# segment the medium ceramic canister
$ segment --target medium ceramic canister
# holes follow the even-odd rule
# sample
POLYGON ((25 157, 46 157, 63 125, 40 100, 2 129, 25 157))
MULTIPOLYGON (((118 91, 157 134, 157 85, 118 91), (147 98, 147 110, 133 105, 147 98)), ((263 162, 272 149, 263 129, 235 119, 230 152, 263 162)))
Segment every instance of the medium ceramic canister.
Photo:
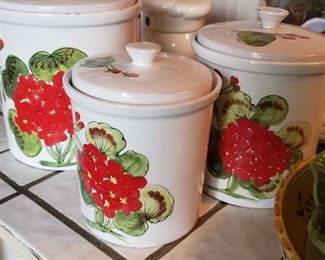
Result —
POLYGON ((62 89, 62 77, 64 72, 79 60, 87 56, 108 51, 113 51, 124 48, 125 44, 136 41, 137 35, 138 16, 140 12, 140 4, 134 0, 95 0, 91 1, 79 0, 44 0, 40 1, 28 0, 1 0, 0 5, 0 37, 1 41, 0 64, 2 71, 2 88, 1 92, 4 120, 11 153, 20 161, 35 167, 47 169, 74 169, 76 166, 74 141, 72 135, 74 130, 79 132, 81 124, 73 125, 69 98, 62 89))
POLYGON ((161 45, 163 51, 179 54, 192 58, 195 56, 191 45, 191 41, 193 34, 204 25, 206 15, 211 11, 211 0, 145 0, 143 1, 142 22, 142 40, 155 42, 161 45))
POLYGON ((213 24, 202 28, 193 39, 193 47, 199 60, 222 74, 224 83, 220 96, 215 104, 213 124, 210 140, 206 180, 206 192, 223 201, 233 204, 248 207, 264 208, 273 207, 273 198, 280 181, 289 170, 303 161, 311 158, 315 153, 319 139, 325 106, 325 47, 325 38, 321 35, 293 25, 280 24, 281 20, 287 15, 287 10, 261 7, 257 9, 263 22, 229 22, 213 24))
POLYGON ((221 78, 200 63, 182 56, 159 52, 160 46, 154 43, 143 42, 126 45, 127 52, 88 58, 77 63, 64 79, 64 87, 72 102, 72 110, 81 115, 80 119, 84 126, 76 135, 78 151, 79 173, 81 196, 81 207, 89 228, 102 239, 120 245, 134 247, 148 247, 161 245, 173 241, 189 232, 198 219, 198 209, 203 182, 213 104, 221 88, 221 78))

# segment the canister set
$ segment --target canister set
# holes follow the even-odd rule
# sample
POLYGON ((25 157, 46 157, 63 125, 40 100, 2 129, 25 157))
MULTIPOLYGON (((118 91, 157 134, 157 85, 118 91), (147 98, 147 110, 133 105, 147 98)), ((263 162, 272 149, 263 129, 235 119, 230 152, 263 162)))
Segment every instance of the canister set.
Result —
POLYGON ((266 7, 256 8, 261 21, 226 22, 204 25, 204 18, 210 11, 211 1, 148 1, 125 0, 61 1, 5 0, 0 2, 0 52, 2 109, 10 151, 16 159, 30 166, 50 170, 77 170, 79 178, 81 209, 90 230, 103 240, 124 246, 137 247, 157 246, 171 242, 187 234, 197 222, 201 190, 222 201, 239 206, 258 208, 271 208, 280 182, 288 171, 314 155, 324 125, 325 93, 325 61, 325 37, 297 26, 280 24, 287 14, 286 10, 266 7))

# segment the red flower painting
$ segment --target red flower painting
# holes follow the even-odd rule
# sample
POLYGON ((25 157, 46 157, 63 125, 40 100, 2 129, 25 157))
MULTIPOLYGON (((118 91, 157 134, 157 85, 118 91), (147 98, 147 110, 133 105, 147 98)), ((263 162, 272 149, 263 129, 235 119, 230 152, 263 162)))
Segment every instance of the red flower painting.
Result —
POLYGON ((42 139, 47 146, 51 146, 60 142, 67 140, 68 136, 73 134, 73 126, 70 100, 63 88, 62 79, 64 72, 60 71, 53 76, 51 85, 42 80, 36 80, 33 75, 24 76, 20 75, 13 98, 17 112, 17 116, 15 120, 21 131, 26 132, 29 134, 36 133, 40 139, 42 139))
POLYGON ((253 180, 257 186, 261 186, 270 182, 270 178, 278 174, 282 174, 288 167, 291 154, 288 145, 283 142, 280 137, 274 134, 267 126, 246 118, 239 118, 233 123, 229 123, 227 128, 223 129, 221 136, 222 136, 218 146, 218 150, 223 163, 224 171, 230 174, 235 174, 241 181, 246 182, 253 180))
POLYGON ((142 208, 142 203, 140 201, 140 189, 144 187, 147 183, 146 179, 143 177, 136 177, 124 172, 123 166, 119 163, 108 158, 92 144, 84 144, 82 152, 78 154, 78 156, 80 167, 80 173, 85 185, 86 189, 98 207, 102 209, 104 214, 109 218, 113 218, 117 212, 122 212, 126 214, 137 211, 142 208))

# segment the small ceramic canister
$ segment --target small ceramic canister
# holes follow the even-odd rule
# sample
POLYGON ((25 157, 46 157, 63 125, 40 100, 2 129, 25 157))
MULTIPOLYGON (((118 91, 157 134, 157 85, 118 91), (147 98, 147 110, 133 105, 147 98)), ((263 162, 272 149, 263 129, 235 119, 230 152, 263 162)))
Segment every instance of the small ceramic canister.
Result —
POLYGON ((211 10, 211 0, 145 0, 143 1, 142 22, 142 29, 143 27, 142 38, 145 41, 150 41, 155 42, 161 45, 163 51, 179 54, 192 58, 195 56, 191 45, 191 40, 194 33, 204 25, 205 17, 211 10))
POLYGON ((198 219, 198 208, 202 189, 213 103, 217 97, 221 88, 221 78, 200 63, 184 57, 165 53, 159 53, 160 46, 154 43, 131 43, 126 46, 129 56, 125 53, 87 58, 78 63, 64 78, 64 86, 72 101, 72 109, 80 114, 85 127, 77 133, 79 170, 82 210, 90 229, 101 238, 116 244, 133 247, 148 247, 161 245, 173 241, 189 232, 198 219))
POLYGON ((321 123, 324 117, 325 101, 325 48, 325 39, 322 35, 291 25, 279 24, 286 14, 286 10, 261 7, 257 9, 263 22, 229 22, 210 25, 201 29, 193 40, 193 47, 199 60, 222 74, 224 81, 223 89, 215 105, 213 125, 210 140, 208 162, 208 169, 206 177, 206 191, 213 196, 223 201, 240 206, 262 208, 273 207, 273 198, 280 181, 289 169, 294 167, 302 161, 311 158, 315 153, 320 134, 321 123))
POLYGON ((134 0, 96 0, 92 1, 80 0, 45 0, 41 1, 27 0, 2 0, 0 4, 0 37, 2 44, 0 54, 2 73, 2 88, 1 92, 4 118, 10 151, 20 161, 35 167, 47 169, 72 169, 76 167, 74 140, 72 136, 74 130, 79 131, 82 124, 73 125, 69 98, 65 94, 62 87, 62 77, 64 72, 79 60, 89 55, 122 49, 127 43, 137 41, 138 15, 140 11, 140 4, 134 0))

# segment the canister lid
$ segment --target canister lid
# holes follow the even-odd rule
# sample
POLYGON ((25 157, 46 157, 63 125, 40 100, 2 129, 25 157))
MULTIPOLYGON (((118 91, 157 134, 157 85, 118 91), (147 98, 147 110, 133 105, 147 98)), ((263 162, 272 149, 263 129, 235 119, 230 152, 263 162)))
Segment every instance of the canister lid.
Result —
POLYGON ((117 54, 110 54, 91 57, 82 60, 75 65, 72 70, 72 83, 73 87, 88 95, 99 99, 128 104, 169 104, 189 101, 205 95, 211 91, 212 87, 212 75, 209 69, 203 65, 195 61, 185 57, 173 54, 169 54, 160 52, 161 47, 157 44, 149 42, 141 42, 137 43, 131 43, 126 46, 126 52, 121 52, 117 54))
POLYGON ((283 62, 316 62, 325 61, 325 36, 302 28, 297 26, 280 23, 289 12, 283 9, 266 7, 261 7, 256 10, 262 22, 240 21, 219 23, 206 26, 199 31, 196 39, 199 44, 213 51, 234 57, 245 58, 262 61, 283 62))
POLYGON ((115 10, 128 7, 134 4, 136 0, 78 0, 0 0, 0 9, 4 9, 12 11, 28 12, 35 13, 87 13, 108 11, 115 10))

